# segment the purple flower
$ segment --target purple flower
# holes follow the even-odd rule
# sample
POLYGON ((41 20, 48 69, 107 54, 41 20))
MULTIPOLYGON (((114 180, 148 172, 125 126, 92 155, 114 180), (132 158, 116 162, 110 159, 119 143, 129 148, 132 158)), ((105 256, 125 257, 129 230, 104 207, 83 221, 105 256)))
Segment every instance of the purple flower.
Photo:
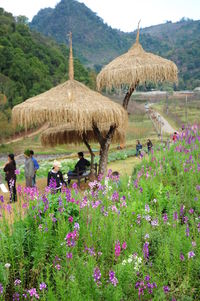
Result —
POLYGON ((158 219, 155 219, 151 221, 151 225, 154 226, 158 226, 158 219))
POLYGON ((192 241, 192 246, 195 247, 196 247, 196 242, 194 241, 192 241))
POLYGON ((75 181, 72 185, 72 187, 75 191, 77 194, 78 190, 78 186, 76 182, 75 181))
POLYGON ((141 215, 139 214, 137 215, 137 219, 136 223, 139 224, 141 223, 141 215))
POLYGON ((3 294, 3 286, 1 282, 0 285, 0 294, 3 294))
POLYGON ((13 295, 13 301, 20 301, 20 297, 19 293, 15 292, 13 295))
POLYGON ((79 231, 80 228, 79 223, 75 222, 74 227, 75 230, 79 231))
POLYGON ((178 220, 178 214, 179 213, 175 212, 173 214, 173 218, 174 222, 176 220, 178 220))
POLYGON ((68 219, 68 220, 71 224, 73 221, 73 217, 71 215, 68 219))
POLYGON ((144 259, 148 260, 149 258, 149 246, 148 248, 149 244, 148 242, 145 242, 143 246, 143 251, 144 259))
POLYGON ((120 256, 121 249, 119 240, 115 245, 115 255, 116 257, 120 256))
POLYGON ((56 180, 53 178, 50 179, 49 187, 53 190, 55 190, 57 186, 56 180))
POLYGON ((41 291, 46 289, 47 287, 47 286, 43 281, 40 285, 39 289, 41 290, 41 291))
POLYGON ((119 199, 119 193, 116 191, 115 190, 112 196, 112 201, 118 201, 119 199))
POLYGON ((147 276, 146 275, 144 279, 146 280, 144 281, 149 281, 150 280, 150 276, 148 275, 147 276))
POLYGON ((196 254, 192 251, 191 251, 189 252, 188 253, 188 259, 193 258, 195 255, 196 254))
POLYGON ((123 242, 122 247, 123 250, 124 248, 124 251, 127 247, 127 243, 125 242, 123 242))
POLYGON ((185 207, 184 205, 181 205, 180 212, 180 216, 183 216, 184 215, 184 211, 185 207))
POLYGON ((72 254, 71 252, 68 252, 66 255, 67 258, 70 259, 71 259, 73 255, 72 254))
POLYGON ((113 286, 117 287, 115 286, 118 284, 118 280, 115 276, 115 272, 111 270, 110 272, 109 270, 109 278, 110 282, 114 285, 113 286))
POLYGON ((181 252, 180 254, 180 260, 183 261, 185 260, 184 256, 181 252))
POLYGON ((62 265, 58 264, 54 266, 56 267, 55 268, 59 271, 61 270, 61 266, 62 265))
POLYGON ((20 170, 18 169, 15 170, 15 175, 19 175, 20 174, 20 170))
POLYGON ((166 213, 164 214, 163 215, 163 221, 165 224, 168 220, 168 217, 166 213))
POLYGON ((197 191, 200 191, 200 185, 197 185, 196 188, 197 191))
POLYGON ((189 231, 190 233, 189 227, 187 224, 186 233, 186 237, 189 237, 189 231))
POLYGON ((187 216, 183 216, 183 221, 185 225, 188 221, 189 219, 187 216))
POLYGON ((101 273, 99 268, 97 266, 94 270, 93 275, 94 281, 98 284, 96 285, 100 285, 102 283, 100 281, 101 277, 101 273))
POLYGON ((170 290, 171 289, 167 286, 163 286, 163 290, 166 295, 170 290))
POLYGON ((14 285, 17 286, 21 284, 21 280, 20 279, 17 279, 14 281, 14 285))
POLYGON ((32 297, 36 297, 34 298, 39 299, 39 295, 37 293, 36 288, 31 288, 33 289, 28 290, 28 292, 31 298, 32 297))
POLYGON ((190 214, 193 214, 194 213, 194 209, 192 207, 189 211, 190 214))
POLYGON ((200 223, 197 224, 198 231, 200 234, 200 223))
POLYGON ((150 209, 149 205, 147 204, 145 204, 145 211, 149 213, 150 209))

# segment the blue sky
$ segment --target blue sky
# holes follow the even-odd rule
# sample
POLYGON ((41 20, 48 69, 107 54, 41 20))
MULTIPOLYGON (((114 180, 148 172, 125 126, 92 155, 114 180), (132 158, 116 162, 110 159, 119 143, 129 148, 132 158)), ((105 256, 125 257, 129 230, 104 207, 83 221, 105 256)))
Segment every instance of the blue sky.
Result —
MULTIPOLYGON (((84 3, 101 17, 106 23, 114 28, 120 29, 124 31, 131 31, 135 30, 139 19, 141 19, 141 27, 145 27, 158 24, 163 23, 167 20, 176 21, 180 20, 183 17, 191 18, 195 20, 200 19, 200 0, 77 0, 84 3)), ((34 15, 42 8, 49 7, 54 7, 60 0, 0 0, 0 7, 2 7, 6 10, 13 13, 15 15, 26 15, 31 20, 34 15)))

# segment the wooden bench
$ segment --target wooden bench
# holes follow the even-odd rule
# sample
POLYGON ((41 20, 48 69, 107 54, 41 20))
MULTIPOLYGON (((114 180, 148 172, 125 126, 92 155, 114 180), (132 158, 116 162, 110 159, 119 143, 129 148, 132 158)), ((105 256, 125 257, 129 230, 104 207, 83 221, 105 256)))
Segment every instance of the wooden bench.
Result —
MULTIPOLYGON (((79 171, 79 168, 78 168, 76 173, 72 174, 73 175, 68 176, 68 180, 77 180, 79 188, 80 186, 81 179, 84 179, 86 184, 87 180, 89 180, 90 172, 90 170, 87 170, 83 173, 79 171)), ((98 166, 96 162, 94 165, 95 173, 96 177, 97 175, 97 170, 98 166)))

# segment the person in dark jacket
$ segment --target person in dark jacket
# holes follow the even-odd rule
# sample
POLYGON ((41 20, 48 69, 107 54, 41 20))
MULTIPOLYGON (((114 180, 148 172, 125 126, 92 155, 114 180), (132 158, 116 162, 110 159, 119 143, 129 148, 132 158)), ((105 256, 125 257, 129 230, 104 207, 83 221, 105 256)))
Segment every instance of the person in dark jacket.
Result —
POLYGON ((142 149, 142 145, 141 145, 139 140, 137 140, 136 149, 136 156, 140 155, 142 149))
POLYGON ((9 189, 10 195, 10 202, 15 202, 17 201, 16 184, 16 173, 15 175, 16 167, 16 163, 14 158, 14 154, 9 154, 8 157, 8 162, 5 164, 4 169, 5 175, 5 179, 7 183, 9 189))
MULTIPOLYGON (((82 175, 90 165, 90 163, 86 158, 85 160, 83 152, 79 152, 78 154, 79 160, 75 166, 75 169, 73 171, 69 171, 68 173, 68 177, 72 176, 73 175, 77 175, 78 171, 80 176, 81 175, 82 175)), ((70 178, 68 181, 68 184, 70 184, 70 178)))
POLYGON ((66 185, 66 184, 63 178, 63 176, 61 170, 60 172, 61 164, 60 162, 55 160, 53 163, 53 167, 51 171, 48 174, 47 182, 47 186, 51 188, 52 192, 56 192, 61 191, 62 185, 66 185))
POLYGON ((149 154, 153 146, 153 145, 150 139, 148 139, 147 142, 148 154, 149 154))
POLYGON ((26 149, 28 150, 25 150, 24 154, 25 158, 25 168, 24 166, 25 171, 26 187, 33 187, 33 180, 35 173, 34 164, 32 159, 31 156, 30 150, 26 149))

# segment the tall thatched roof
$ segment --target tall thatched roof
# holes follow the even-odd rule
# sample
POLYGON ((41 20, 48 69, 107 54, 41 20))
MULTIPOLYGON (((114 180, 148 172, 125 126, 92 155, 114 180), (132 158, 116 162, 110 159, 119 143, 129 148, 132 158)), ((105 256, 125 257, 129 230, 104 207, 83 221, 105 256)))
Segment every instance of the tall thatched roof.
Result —
POLYGON ((110 89, 114 87, 118 88, 123 85, 134 86, 138 84, 142 84, 148 81, 157 82, 169 81, 170 82, 177 82, 177 76, 178 70, 176 65, 171 61, 163 58, 157 55, 144 51, 144 50, 139 42, 139 27, 137 36, 136 41, 132 47, 130 48, 128 52, 118 57, 104 67, 97 77, 97 88, 99 91, 105 87, 110 89))
POLYGON ((77 135, 73 137, 76 141, 84 133, 88 132, 88 135, 93 129, 92 127, 94 122, 100 129, 106 125, 108 131, 110 126, 116 124, 119 131, 124 136, 128 120, 126 111, 119 105, 98 93, 90 89, 81 83, 73 79, 73 71, 72 42, 70 45, 69 72, 70 79, 67 81, 41 94, 31 98, 13 108, 12 113, 12 117, 14 124, 24 126, 28 128, 34 125, 39 126, 43 124, 48 123, 50 127, 65 126, 65 131, 62 131, 63 135, 69 128, 69 132, 66 136, 71 137, 69 142, 71 142, 72 135, 72 128, 74 133, 77 132, 77 135))
MULTIPOLYGON (((95 142, 96 140, 96 135, 95 137, 94 132, 91 128, 87 129, 84 133, 82 133, 76 130, 76 126, 74 124, 71 124, 67 125, 60 126, 54 127, 52 127, 44 131, 41 136, 41 141, 43 145, 47 145, 54 146, 62 144, 72 143, 74 144, 78 144, 83 140, 83 136, 85 133, 85 138, 86 136, 88 142, 95 142)), ((125 137, 125 132, 123 128, 118 128, 115 132, 112 142, 118 142, 125 137)), ((105 137, 109 129, 109 124, 105 124, 104 126, 102 123, 99 129, 103 136, 105 137)))

